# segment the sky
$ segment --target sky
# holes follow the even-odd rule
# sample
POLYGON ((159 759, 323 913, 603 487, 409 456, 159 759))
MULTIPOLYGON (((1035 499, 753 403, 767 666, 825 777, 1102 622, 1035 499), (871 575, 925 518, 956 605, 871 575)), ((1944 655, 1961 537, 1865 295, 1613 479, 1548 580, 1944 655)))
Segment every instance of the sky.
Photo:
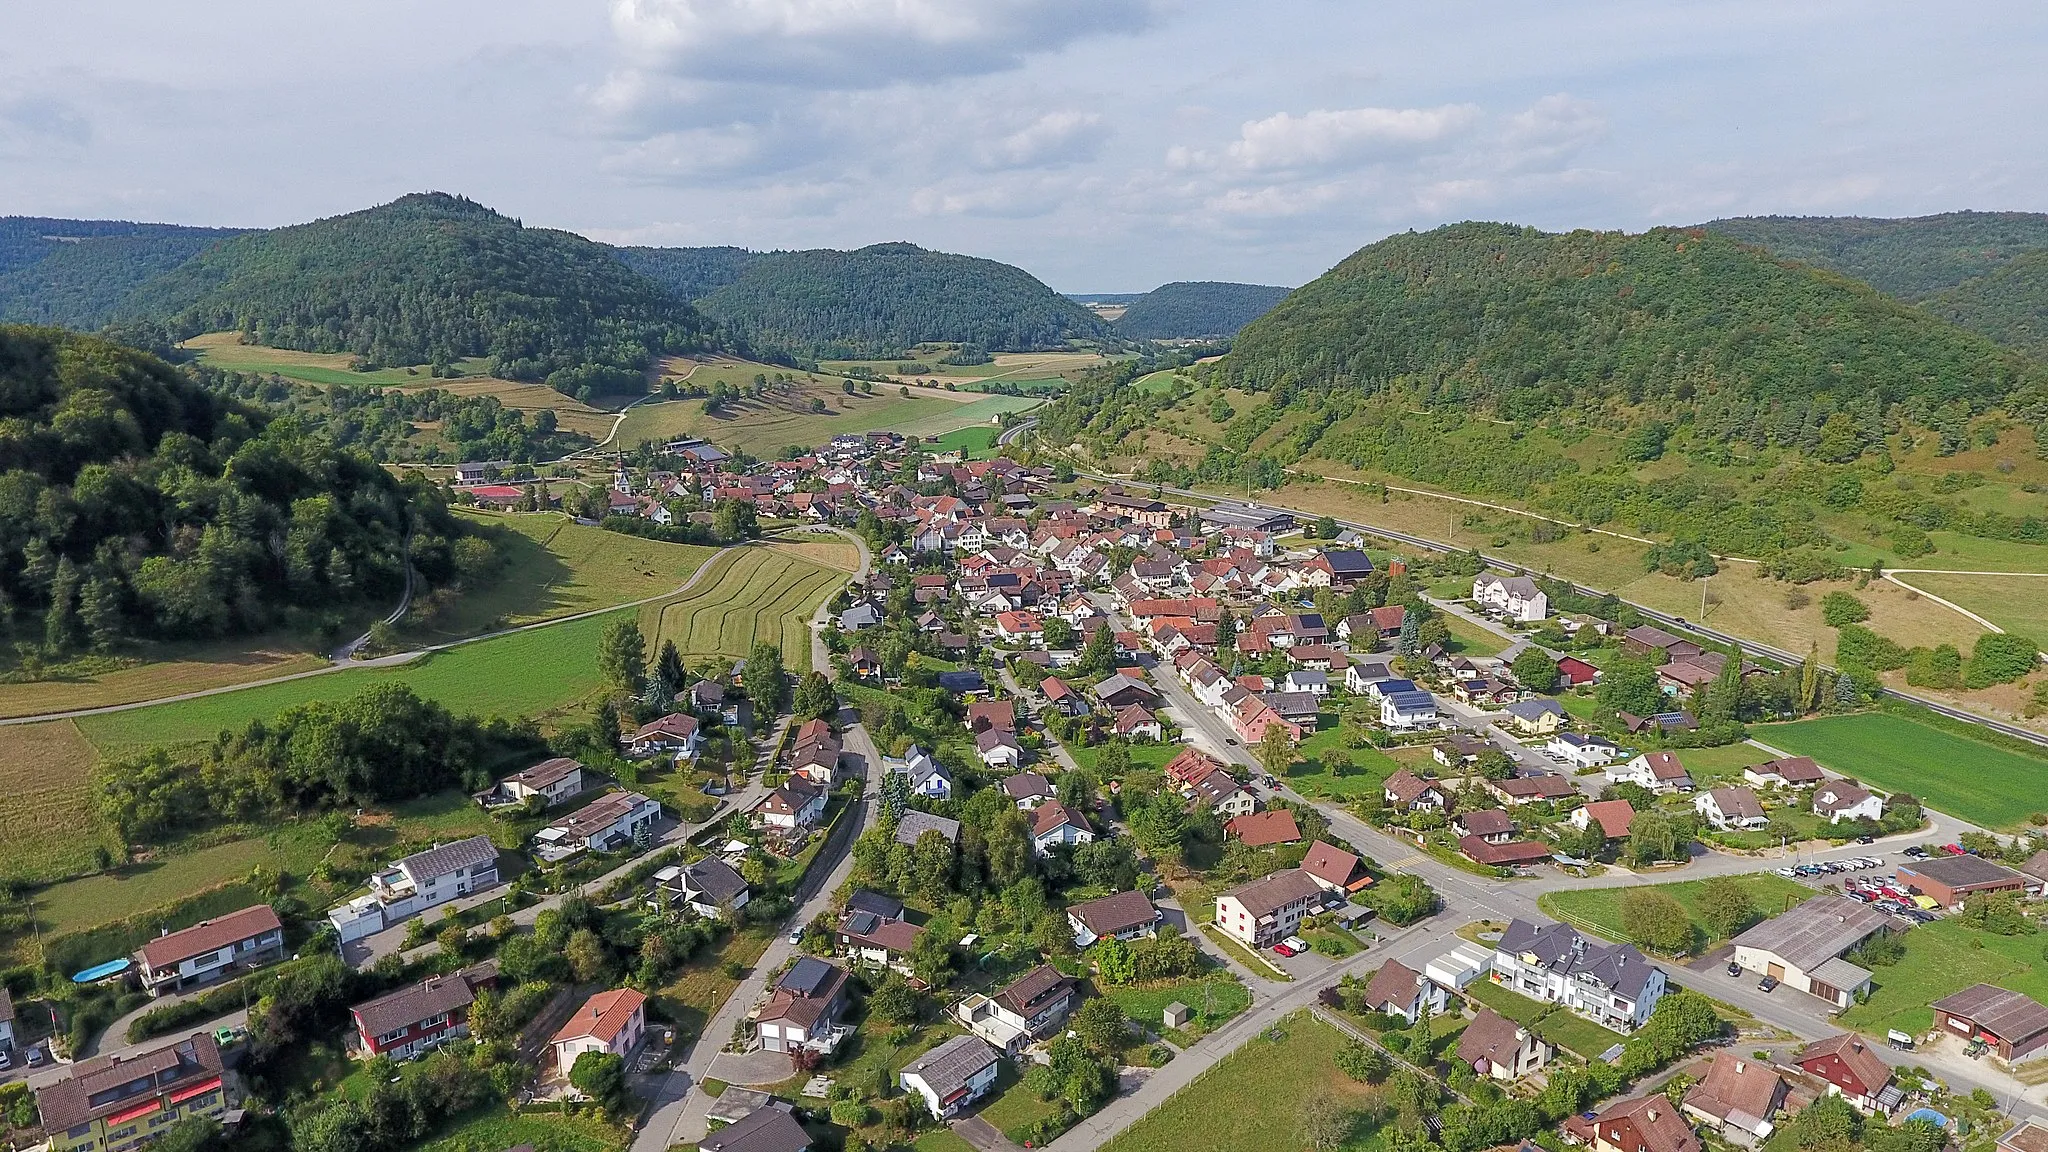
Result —
POLYGON ((520 219, 616 243, 841 249, 895 240, 1015 262, 1064 292, 1139 291, 1184 278, 1300 285, 1364 244, 1392 233, 1477 218, 1550 228, 1642 228, 1744 214, 1909 215, 1959 209, 2047 210, 2048 5, 1997 0, 1958 5, 1862 0, 1633 2, 1432 0, 307 0, 92 0, 36 5, 10 0, 0 18, 0 213, 270 227, 353 210, 424 189, 461 193, 520 219))

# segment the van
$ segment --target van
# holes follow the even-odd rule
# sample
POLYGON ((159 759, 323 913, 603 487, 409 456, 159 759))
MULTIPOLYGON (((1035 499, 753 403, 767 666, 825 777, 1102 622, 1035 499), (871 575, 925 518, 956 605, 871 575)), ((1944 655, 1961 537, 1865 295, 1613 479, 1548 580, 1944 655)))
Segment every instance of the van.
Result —
POLYGON ((1888 1030, 1887 1037, 1889 1046, 1896 1050, 1911 1051, 1915 1049, 1915 1039, 1913 1035, 1896 1029, 1888 1030))

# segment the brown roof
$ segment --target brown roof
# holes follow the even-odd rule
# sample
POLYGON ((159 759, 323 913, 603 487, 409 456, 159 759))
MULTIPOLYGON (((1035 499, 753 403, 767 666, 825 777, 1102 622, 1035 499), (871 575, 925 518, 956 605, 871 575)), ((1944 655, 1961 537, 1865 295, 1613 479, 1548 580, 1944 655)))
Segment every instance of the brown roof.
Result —
POLYGON ((1301 836, 1293 811, 1284 808, 1246 814, 1233 818, 1225 824, 1226 833, 1235 835, 1248 847, 1257 847, 1298 841, 1301 836))
POLYGON ((1301 869, 1306 874, 1341 888, 1350 888, 1355 882, 1360 871, 1360 860, 1358 856, 1318 839, 1311 846, 1302 862, 1301 869))
POLYGON ((1366 989, 1365 1004, 1369 1010, 1380 1011, 1392 1006, 1405 1010, 1414 1001, 1422 978, 1419 973, 1395 960, 1388 960, 1375 973, 1366 989))
POLYGON ((1654 751, 1645 754, 1644 758, 1653 778, 1660 780, 1673 780, 1690 777, 1676 753, 1669 751, 1654 751))
POLYGON ((1598 824, 1609 839, 1617 839, 1627 836, 1635 812, 1628 801, 1617 799, 1591 802, 1584 806, 1590 821, 1598 824))
POLYGON ((2017 1055, 2030 1047, 2026 1042, 2048 1032, 2048 1008, 2020 993, 1980 983, 1933 1003, 1933 1009, 1964 1018, 2012 1045, 2017 1055))
POLYGON ((669 736, 686 740, 698 731, 699 723, 695 717, 681 712, 666 715, 641 726, 631 738, 631 743, 662 736, 669 736))
POLYGON ((1492 789, 1504 795, 1519 799, 1555 799, 1573 795, 1577 790, 1567 778, 1553 773, 1537 773, 1487 783, 1492 789))
POLYGON ((1150 900, 1143 892, 1131 890, 1116 893, 1072 906, 1068 911, 1089 930, 1099 936, 1109 936, 1151 923, 1157 918, 1157 912, 1150 900))
POLYGON ((281 930, 283 925, 270 905, 254 905, 151 940, 138 950, 145 966, 153 970, 173 966, 186 959, 219 949, 242 940, 281 930))
POLYGON ((866 933, 854 932, 849 929, 846 933, 850 939, 875 945, 891 952, 909 953, 925 930, 904 920, 879 920, 866 933))
POLYGON ((2024 882, 2022 875, 2003 866, 1978 856, 1966 854, 1958 856, 1936 857, 1902 863, 1897 870, 1900 879, 1910 882, 1909 877, 1931 880, 1954 891, 1964 891, 1976 888, 2000 888, 2021 886, 2024 882))
POLYGON ((2036 852, 2025 862, 2019 866, 2018 871, 2039 880, 2048 881, 2048 848, 2036 852))
POLYGON ((1790 783, 1808 783, 1817 782, 1824 778, 1824 773, 1811 757, 1798 756, 1767 761, 1757 766, 1755 770, 1762 774, 1776 775, 1790 783))
POLYGON ((1710 1059, 1706 1075, 1685 1094, 1684 1103, 1721 1121, 1733 1121, 1745 1129, 1756 1130, 1758 1121, 1768 1120, 1776 1110, 1785 1086, 1780 1076, 1766 1064, 1725 1051, 1716 1053, 1710 1059))
POLYGON ((1489 1007, 1483 1007, 1461 1035, 1456 1054, 1476 1071, 1485 1074, 1485 1065, 1500 1064, 1513 1068, 1525 1040, 1525 1034, 1517 1023, 1502 1016, 1489 1007))
POLYGON ((106 1055, 74 1065, 70 1075, 36 1092, 41 1120, 45 1130, 56 1134, 94 1118, 132 1107, 163 1092, 222 1074, 223 1066, 214 1036, 202 1032, 153 1050, 130 1056, 106 1055), (93 1106, 90 1098, 147 1077, 159 1078, 153 1092, 120 1096, 93 1106))
POLYGON ((374 1037, 401 1030, 421 1021, 462 1009, 474 1002, 476 986, 497 974, 494 961, 454 973, 435 976, 383 996, 354 1006, 351 1010, 363 1035, 374 1037))
POLYGON ((1383 784, 1385 792, 1393 798, 1394 802, 1405 806, 1411 804, 1426 792, 1437 788, 1436 783, 1422 778, 1405 768, 1389 776, 1383 784))
POLYGON ((1468 835, 1459 840, 1460 851, 1476 862, 1491 866, 1503 866, 1541 861, 1550 857, 1551 851, 1547 845, 1531 841, 1512 841, 1500 844, 1490 844, 1478 835, 1468 835))
POLYGON ((1891 1066, 1874 1052, 1863 1038, 1853 1033, 1841 1033, 1809 1044, 1794 1057, 1795 1062, 1810 1072, 1815 1070, 1808 1065, 1817 1064, 1831 1057, 1839 1059, 1857 1083, 1851 1087, 1860 1088, 1862 1094, 1874 1096, 1892 1076, 1891 1066))
POLYGON ((1737 786, 1725 786, 1711 789, 1708 794, 1726 819, 1743 819, 1763 817, 1765 813, 1755 793, 1748 788, 1737 786))
POLYGON ((994 999, 1020 1016, 1030 1017, 1048 1000, 1066 991, 1073 984, 1072 980, 1051 966, 1041 964, 1000 991, 994 999))
POLYGON ((1513 820, 1501 809, 1480 809, 1460 813, 1456 818, 1470 835, 1486 836, 1512 832, 1514 826, 1513 820))
POLYGON ((563 779, 583 767, 577 760, 565 757, 555 757, 541 762, 506 778, 505 783, 517 783, 537 789, 543 789, 563 779))
POLYGON ((1000 730, 1014 732, 1016 725, 1014 702, 1008 699, 969 702, 964 724, 971 730, 977 730, 979 725, 986 725, 1000 730))
POLYGON ((1283 870, 1239 886, 1222 894, 1238 901, 1252 917, 1256 918, 1271 914, 1288 905, 1316 897, 1323 890, 1305 873, 1297 868, 1283 870))
POLYGON ((608 1044, 618 1036, 633 1016, 646 1002, 646 996, 634 989, 622 988, 598 993, 587 1000, 552 1037, 550 1044, 556 1044, 586 1037, 592 1037, 608 1044))
POLYGON ((1008 777, 1002 781, 1002 789, 1012 800, 1049 797, 1054 795, 1054 790, 1049 780, 1040 774, 1032 772, 1021 772, 1008 777))
POLYGON ((1873 794, 1860 786, 1843 781, 1834 781, 1815 792, 1813 808, 1817 813, 1831 815, 1857 806, 1870 798, 1873 794))
POLYGON ((1600 1133, 1605 1134, 1613 1123, 1621 1123, 1634 1128, 1647 1152, 1702 1152, 1702 1143, 1678 1109, 1660 1094, 1629 1099, 1613 1105, 1599 1115, 1595 1123, 1600 1133))
POLYGON ((1040 805, 1034 812, 1034 836, 1045 836, 1064 824, 1069 824, 1084 830, 1092 830, 1085 816, 1053 799, 1040 805))

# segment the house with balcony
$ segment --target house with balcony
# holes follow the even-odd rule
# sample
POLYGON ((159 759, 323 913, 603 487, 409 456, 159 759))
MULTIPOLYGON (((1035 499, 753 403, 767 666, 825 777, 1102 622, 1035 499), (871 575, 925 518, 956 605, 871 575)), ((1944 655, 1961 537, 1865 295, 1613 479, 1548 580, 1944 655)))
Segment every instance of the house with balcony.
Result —
POLYGON ((1255 951, 1296 932, 1305 916, 1324 902, 1324 887, 1298 867, 1280 871, 1224 892, 1216 898, 1215 924, 1219 929, 1255 951))
POLYGON ((631 988, 620 988, 594 994, 555 1032, 550 1041, 556 1065, 562 1075, 568 1076, 578 1057, 587 1052, 605 1053, 627 1057, 637 1049, 645 1034, 645 995, 631 988))
POLYGON ((475 797, 481 806, 487 809, 523 804, 537 796, 545 809, 581 794, 585 787, 584 766, 574 759, 556 756, 505 778, 475 797))
POLYGON ((36 1104, 49 1152, 104 1152, 142 1147, 181 1121, 197 1118, 221 1119, 229 1109, 233 1087, 214 1037, 202 1031, 152 1050, 100 1056, 74 1064, 63 1078, 36 1091, 36 1104))
POLYGON ((284 959, 285 945, 281 921, 269 905, 255 905, 172 932, 165 933, 143 945, 134 955, 140 980, 146 990, 162 996, 209 984, 284 959))
POLYGON ((898 1083, 905 1091, 920 1096, 933 1117, 943 1121, 954 1116, 986 1095, 998 1079, 1001 1061, 997 1050, 978 1036, 957 1036, 912 1061, 898 1075, 898 1083))
POLYGON ((754 1016, 758 1041, 763 1050, 791 1054, 805 1050, 829 1056, 855 1029, 839 1021, 850 1002, 848 975, 844 970, 815 957, 804 956, 779 977, 754 1016))
POLYGON ((436 846, 408 856, 369 878, 369 892, 329 911, 328 920, 335 927, 343 943, 358 940, 417 916, 432 908, 499 884, 498 849, 486 836, 477 836, 436 846))
POLYGON ((491 960, 449 974, 437 975, 350 1008, 355 1047, 364 1056, 386 1055, 400 1062, 418 1056, 447 1041, 469 1035, 468 1014, 478 991, 497 984, 497 961, 491 960))
POLYGON ((1644 1024, 1667 987, 1665 972, 1653 965, 1632 945, 1594 942, 1565 924, 1512 919, 1496 946, 1491 979, 1505 987, 1541 1002, 1560 1004, 1579 1015, 1618 1032, 1632 1031, 1644 1024))
POLYGON ((991 997, 978 994, 968 996, 955 1009, 955 1017, 977 1036, 1004 1052, 1015 1055, 1051 1033, 1073 1008, 1078 996, 1078 983, 1049 965, 1039 965, 991 997))
POLYGON ((545 862, 552 863, 571 858, 587 851, 613 851, 631 845, 643 834, 650 834, 661 816, 661 807, 657 801, 636 792, 622 792, 606 795, 535 834, 532 839, 535 855, 545 862))
POLYGON ((749 884, 733 866, 717 856, 709 856, 687 865, 668 865, 656 871, 651 879, 650 904, 657 908, 683 908, 704 919, 721 920, 745 907, 750 897, 749 884))

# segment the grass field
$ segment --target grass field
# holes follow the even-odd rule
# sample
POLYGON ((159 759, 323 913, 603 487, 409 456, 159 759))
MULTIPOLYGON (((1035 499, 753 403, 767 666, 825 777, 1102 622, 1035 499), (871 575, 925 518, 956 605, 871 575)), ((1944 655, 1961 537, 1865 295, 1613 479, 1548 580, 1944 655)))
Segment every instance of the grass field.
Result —
POLYGON ((1761 726, 1753 730, 1754 737, 1764 744, 1812 757, 1828 768, 1889 791, 1907 791, 1935 809, 1988 828, 2007 829, 2023 825, 2030 813, 2048 808, 2048 760, 1963 738, 1889 713, 1864 713, 1761 726))
POLYGON ((114 838, 83 831, 82 817, 89 815, 93 804, 87 780, 98 755, 71 720, 5 727, 0 734, 0 831, 0 875, 35 880, 66 875, 92 866, 94 847, 119 848, 114 838))
POLYGON ((1299 760, 1288 768, 1284 775, 1288 786, 1305 795, 1349 798, 1380 789, 1385 779, 1399 769, 1400 765, 1384 753, 1371 747, 1350 748, 1345 746, 1340 727, 1334 715, 1326 712, 1319 715, 1315 733, 1303 740, 1297 749, 1299 760), (1342 776, 1333 775, 1325 761, 1333 751, 1349 758, 1353 768, 1342 776))
POLYGON ((295 824, 281 827, 264 836, 251 836, 200 849, 170 853, 148 863, 127 866, 112 873, 90 875, 50 886, 37 896, 37 912, 46 936, 60 936, 114 922, 179 900, 214 886, 245 877, 257 865, 303 877, 327 850, 328 840, 311 824, 295 824))
POLYGON ((2048 577, 2006 576, 1965 576, 1908 573, 1898 578, 1933 595, 1940 596, 1984 617, 2007 631, 2022 634, 2041 642, 2048 637, 2048 577))
MULTIPOLYGON (((1561 890, 1543 894, 1538 900, 1544 910, 1568 922, 1616 940, 1628 939, 1623 931, 1621 909, 1624 894, 1639 886, 1561 890)), ((1747 891, 1756 907, 1766 918, 1814 895, 1813 889, 1768 872, 1729 877, 1747 891)), ((1699 929, 1706 949, 1724 941, 1708 928, 1699 913, 1697 899, 1705 881, 1684 881, 1647 886, 1672 897, 1683 907, 1699 929)))
POLYGON ((1480 1003, 1492 1008, 1501 1015, 1532 1029, 1541 1039, 1573 1052, 1589 1062, 1597 1059, 1612 1046, 1623 1041, 1624 1036, 1582 1017, 1558 1005, 1540 1002, 1481 978, 1468 986, 1465 994, 1480 1003))
POLYGON ((553 1152, 623 1152, 630 1145, 630 1133, 593 1116, 535 1113, 515 1115, 503 1105, 494 1105, 462 1121, 444 1135, 419 1145, 416 1152, 465 1152, 528 1146, 553 1152))
POLYGON ((542 385, 489 377, 482 358, 468 358, 456 366, 471 375, 454 379, 436 379, 422 366, 388 368, 370 372, 351 371, 349 355, 309 353, 240 343, 238 332, 209 333, 186 341, 184 346, 198 352, 203 362, 226 370, 273 374, 315 385, 378 386, 417 390, 437 388, 462 396, 492 395, 507 407, 530 411, 553 410, 562 429, 602 439, 609 430, 613 415, 542 385))
POLYGON ((94 674, 0 685, 0 717, 15 717, 135 702, 168 694, 197 691, 315 669, 328 663, 296 638, 280 635, 223 643, 166 649, 164 658, 135 663, 94 674))
MULTIPOLYGON (((1296 1117, 1302 1104, 1316 1094, 1328 1094, 1340 1101, 1357 1100, 1370 1093, 1368 1086, 1351 1080, 1335 1067, 1335 1055, 1346 1040, 1341 1033, 1304 1012, 1289 1016, 1267 1034, 1246 1043, 1184 1089, 1108 1142, 1106 1152, 1237 1152, 1254 1148, 1272 1152, 1290 1152, 1308 1147, 1297 1131, 1296 1117)), ((1356 1152, 1382 1147, 1377 1132, 1363 1127, 1341 1148, 1356 1152)))
POLYGON ((994 426, 977 426, 958 429, 934 438, 929 447, 939 453, 959 451, 968 459, 983 459, 993 455, 993 448, 1000 432, 994 426))
MULTIPOLYGON (((620 426, 618 444, 629 447, 644 441, 665 441, 683 435, 702 437, 729 451, 741 450, 772 457, 789 445, 813 447, 837 435, 879 429, 905 430, 910 424, 962 408, 971 397, 921 390, 909 397, 901 397, 894 386, 878 386, 873 395, 846 395, 835 380, 793 383, 761 400, 742 400, 724 406, 716 416, 705 412, 702 400, 687 399, 644 404, 634 409, 620 426), (826 410, 814 413, 810 403, 822 400, 826 410)), ((974 422, 971 418, 951 426, 957 427, 974 422)))
POLYGON ((503 575, 491 585, 464 596, 432 622, 433 639, 445 639, 613 606, 662 594, 679 586, 716 553, 716 548, 668 543, 576 524, 569 517, 556 513, 499 513, 462 508, 461 516, 503 529, 494 538, 508 561, 503 575))
POLYGON ((818 605, 844 582, 844 573, 800 559, 783 550, 762 548, 735 551, 719 558, 697 585, 680 597, 640 608, 640 622, 649 652, 658 652, 665 641, 673 641, 686 661, 712 655, 744 656, 758 640, 777 639, 783 646, 786 666, 800 670, 810 667, 810 620, 818 605))
POLYGON ((1932 1025, 1933 1014, 1928 1004, 1976 983, 1989 983, 2048 1002, 2048 965, 2043 965, 2041 935, 2008 937, 1975 931, 1952 920, 1940 920, 1914 928, 1904 935, 1905 954, 1898 964, 1874 969, 1873 991, 1867 1002, 1851 1006, 1841 1017, 1842 1024, 1873 1033, 1893 1027, 1917 1034, 1932 1025))
POLYGON ((1220 970, 1213 975, 1135 987, 1111 987, 1104 993, 1123 1008, 1128 1017, 1184 1047, 1250 1006, 1250 994, 1234 975, 1220 970), (1192 1019, 1185 1028, 1173 1030, 1164 1028, 1163 1014, 1166 1007, 1176 1001, 1191 1008, 1192 1019))

